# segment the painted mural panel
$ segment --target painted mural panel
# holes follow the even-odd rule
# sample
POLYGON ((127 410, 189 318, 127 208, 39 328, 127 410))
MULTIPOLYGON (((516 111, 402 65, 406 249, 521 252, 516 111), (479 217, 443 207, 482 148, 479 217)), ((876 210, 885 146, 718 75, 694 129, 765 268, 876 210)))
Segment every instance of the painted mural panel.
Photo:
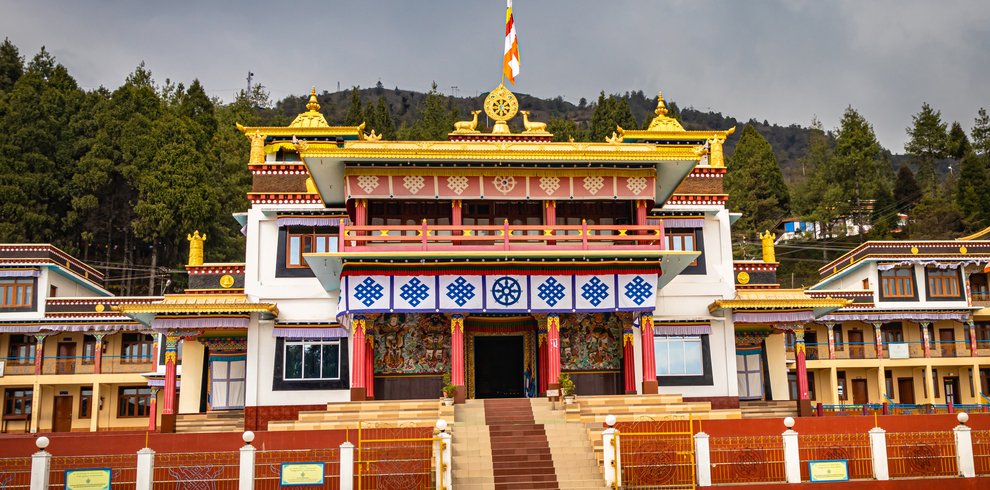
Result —
POLYGON ((391 313, 379 315, 374 321, 375 333, 375 373, 382 375, 409 374, 440 374, 450 370, 450 349, 451 339, 449 318, 442 314, 417 314, 391 313))
POLYGON ((631 325, 633 317, 632 313, 618 312, 607 312, 603 313, 587 313, 565 314, 560 316, 561 324, 561 365, 563 371, 586 371, 619 370, 622 365, 622 335, 623 325, 631 325))

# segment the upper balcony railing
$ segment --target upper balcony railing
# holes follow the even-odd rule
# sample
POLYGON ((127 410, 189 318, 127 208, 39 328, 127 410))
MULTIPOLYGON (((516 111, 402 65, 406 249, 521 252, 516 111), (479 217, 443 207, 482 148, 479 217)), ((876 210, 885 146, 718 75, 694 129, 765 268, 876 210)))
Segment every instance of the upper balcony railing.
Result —
POLYGON ((545 250, 549 247, 555 250, 666 250, 666 241, 662 225, 590 225, 586 223, 579 225, 556 225, 551 228, 540 225, 511 225, 506 222, 502 225, 442 225, 368 226, 349 225, 341 227, 339 252, 396 251, 512 251, 545 250))
POLYGON ((973 289, 972 288, 971 293, 972 304, 975 306, 990 307, 990 291, 973 289))
MULTIPOLYGON (((971 351, 968 341, 963 340, 939 341, 929 342, 928 354, 926 357, 924 343, 920 341, 882 342, 882 359, 954 358, 961 357, 971 357, 971 351)), ((835 359, 878 359, 875 342, 850 342, 836 343, 834 351, 835 359)), ((829 360, 828 342, 823 342, 817 343, 806 343, 806 360, 829 360)), ((975 354, 979 357, 990 356, 990 342, 984 341, 977 341, 975 354)), ((786 359, 794 360, 794 344, 789 342, 786 346, 786 359)))
MULTIPOLYGON (((42 360, 42 375, 57 374, 96 374, 95 358, 91 356, 45 356, 42 360)), ((150 356, 116 356, 102 355, 100 374, 142 373, 154 370, 154 359, 150 356)), ((5 366, 2 374, 8 376, 35 374, 35 358, 8 357, 0 359, 5 361, 5 366)))

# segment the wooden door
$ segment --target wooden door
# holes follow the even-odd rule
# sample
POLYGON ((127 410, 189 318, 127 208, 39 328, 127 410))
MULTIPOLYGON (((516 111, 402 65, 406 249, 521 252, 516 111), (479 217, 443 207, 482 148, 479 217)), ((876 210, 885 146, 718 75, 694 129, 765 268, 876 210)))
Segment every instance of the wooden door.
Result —
POLYGON ((939 338, 942 357, 956 357, 956 349, 954 333, 954 329, 948 328, 939 329, 939 338))
POLYGON ((900 404, 915 404, 914 385, 914 378, 898 378, 897 382, 898 394, 898 400, 900 404))
POLYGON ((961 396, 959 392, 959 377, 945 377, 943 380, 943 385, 946 404, 950 401, 954 404, 958 405, 961 401, 961 396))
POLYGON ((76 350, 76 342, 58 342, 57 347, 56 374, 74 374, 76 362, 75 356, 76 350))
POLYGON ((864 359, 863 330, 850 330, 848 333, 848 338, 850 358, 859 359, 864 359))
POLYGON ((868 394, 867 381, 864 379, 854 379, 852 382, 853 403, 859 405, 868 403, 868 394))
POLYGON ((73 396, 69 395, 59 395, 54 398, 52 425, 52 432, 71 432, 73 396))

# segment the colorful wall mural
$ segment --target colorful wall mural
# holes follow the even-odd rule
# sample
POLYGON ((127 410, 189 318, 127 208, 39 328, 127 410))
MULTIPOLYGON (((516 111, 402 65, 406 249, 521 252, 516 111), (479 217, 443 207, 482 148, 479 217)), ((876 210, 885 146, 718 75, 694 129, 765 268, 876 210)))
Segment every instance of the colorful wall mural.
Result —
POLYGON ((620 370, 622 365, 622 335, 623 325, 632 325, 633 313, 620 312, 618 313, 577 313, 560 315, 561 325, 560 337, 561 341, 561 368, 565 371, 589 371, 620 370))
POLYGON ((440 374, 450 370, 450 319, 442 314, 421 314, 387 313, 374 318, 375 360, 375 374, 385 375, 406 374, 440 374))

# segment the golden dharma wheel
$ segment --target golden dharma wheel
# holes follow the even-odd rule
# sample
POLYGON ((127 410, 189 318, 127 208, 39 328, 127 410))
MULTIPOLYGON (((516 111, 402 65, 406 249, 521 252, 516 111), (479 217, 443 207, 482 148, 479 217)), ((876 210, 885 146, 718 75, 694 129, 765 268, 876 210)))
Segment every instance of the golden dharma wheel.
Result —
POLYGON ((507 121, 513 118, 517 113, 519 109, 518 101, 514 94, 509 91, 502 83, 487 95, 484 105, 484 109, 487 115, 492 119, 496 121, 507 121))

